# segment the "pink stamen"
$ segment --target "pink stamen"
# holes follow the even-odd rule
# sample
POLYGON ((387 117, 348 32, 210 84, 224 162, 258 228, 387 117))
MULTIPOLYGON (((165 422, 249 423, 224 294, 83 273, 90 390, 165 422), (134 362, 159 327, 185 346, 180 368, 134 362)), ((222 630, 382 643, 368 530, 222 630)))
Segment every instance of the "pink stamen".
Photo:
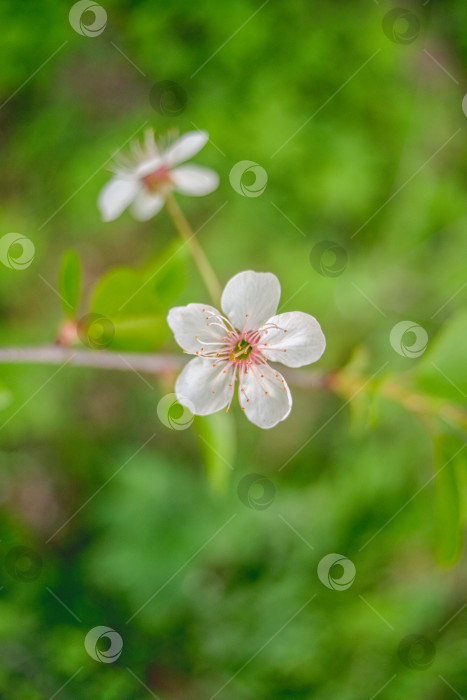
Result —
POLYGON ((150 192, 154 192, 168 185, 174 185, 168 166, 162 165, 150 173, 140 178, 150 192))
MULTIPOLYGON (((229 372, 228 387, 231 391, 226 411, 229 411, 234 394, 237 377, 239 382, 238 393, 241 409, 246 410, 242 403, 249 403, 250 399, 245 390, 245 382, 250 369, 253 376, 253 380, 259 385, 266 396, 274 395, 273 387, 278 386, 282 389, 283 381, 277 373, 268 372, 267 380, 261 370, 269 366, 267 358, 262 354, 262 350, 268 348, 268 344, 263 341, 264 336, 270 330, 288 331, 272 323, 267 323, 258 329, 246 330, 248 316, 247 314, 242 331, 237 330, 228 319, 220 314, 205 315, 206 326, 222 328, 223 335, 217 340, 207 340, 198 336, 194 337, 201 347, 195 354, 212 360, 214 369, 219 363, 219 371, 214 380, 215 385, 220 378, 229 372), (263 383, 266 379, 268 386, 263 383)), ((210 313, 210 309, 203 309, 203 313, 210 313)))

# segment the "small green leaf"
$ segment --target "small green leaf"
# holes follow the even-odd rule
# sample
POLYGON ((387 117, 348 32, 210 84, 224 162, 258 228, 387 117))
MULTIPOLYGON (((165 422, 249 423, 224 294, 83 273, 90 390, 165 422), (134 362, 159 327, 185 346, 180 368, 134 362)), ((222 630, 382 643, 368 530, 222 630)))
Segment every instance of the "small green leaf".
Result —
POLYGON ((11 403, 13 399, 13 396, 10 390, 2 383, 0 383, 0 411, 1 411, 8 407, 11 403))
POLYGON ((229 482, 233 471, 236 452, 236 435, 234 421, 232 414, 221 411, 210 415, 202 417, 195 417, 194 425, 200 447, 201 452, 212 491, 216 493, 224 493, 229 482))
POLYGON ((62 300, 62 304, 65 315, 70 318, 74 318, 80 297, 81 279, 81 265, 79 256, 75 251, 71 250, 65 252, 62 258, 59 277, 59 292, 62 300))
POLYGON ((139 271, 129 268, 116 268, 102 277, 95 289, 91 304, 91 311, 108 319, 113 326, 114 332, 111 336, 108 348, 118 350, 152 351, 160 347, 164 341, 168 330, 164 313, 161 304, 154 291, 147 282, 146 277, 139 271))
POLYGON ((161 254, 154 259, 144 268, 143 273, 147 281, 149 288, 152 289, 166 308, 178 297, 185 286, 186 282, 186 263, 188 256, 188 247, 175 240, 161 254))
POLYGON ((466 456, 462 441, 456 436, 452 434, 441 433, 434 438, 434 459, 435 475, 434 486, 435 490, 434 499, 434 527, 436 556, 439 563, 445 566, 451 565, 459 558, 462 548, 465 523, 465 505, 463 492, 465 463, 466 456))
POLYGON ((434 339, 428 344, 428 348, 415 369, 417 386, 430 395, 460 403, 466 402, 467 394, 467 363, 465 359, 465 349, 467 345, 467 311, 462 311, 451 319, 447 323, 438 333, 434 339))
POLYGON ((138 317, 116 318, 113 320, 115 335, 110 346, 111 349, 142 351, 149 351, 154 350, 161 346, 167 335, 167 326, 165 317, 161 315, 150 315, 138 317))

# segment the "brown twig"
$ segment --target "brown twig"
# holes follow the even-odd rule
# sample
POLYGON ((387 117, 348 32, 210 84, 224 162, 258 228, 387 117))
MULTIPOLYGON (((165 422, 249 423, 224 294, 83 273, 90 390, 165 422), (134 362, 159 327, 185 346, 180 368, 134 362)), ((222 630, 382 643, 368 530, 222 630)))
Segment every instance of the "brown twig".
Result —
MULTIPOLYGON (((123 352, 103 350, 96 351, 63 347, 55 345, 31 347, 6 347, 0 348, 0 364, 62 364, 66 363, 72 366, 104 369, 111 370, 136 371, 156 375, 179 371, 185 365, 187 358, 182 355, 123 352)), ((282 371, 289 383, 307 388, 329 388, 328 376, 319 371, 311 371, 288 369, 282 371)))
POLYGON ((127 371, 134 370, 155 375, 178 370, 184 365, 185 358, 175 355, 124 352, 100 350, 96 351, 61 347, 57 345, 49 346, 25 347, 6 347, 0 348, 0 364, 61 364, 66 363, 74 366, 127 371))

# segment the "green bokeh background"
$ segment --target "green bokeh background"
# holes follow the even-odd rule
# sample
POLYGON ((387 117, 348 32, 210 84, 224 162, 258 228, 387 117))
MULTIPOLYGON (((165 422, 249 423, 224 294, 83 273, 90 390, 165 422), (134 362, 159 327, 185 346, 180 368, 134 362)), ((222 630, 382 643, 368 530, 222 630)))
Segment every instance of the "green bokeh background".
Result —
MULTIPOLYGON (((232 474, 225 464, 225 492, 214 492, 193 427, 171 432, 156 416, 158 400, 173 389, 174 376, 140 378, 136 374, 63 367, 32 367, 2 366, 0 473, 2 582, 0 594, 0 696, 8 700, 55 698, 64 699, 144 700, 153 694, 163 700, 222 698, 226 700, 452 698, 467 693, 465 610, 446 623, 466 602, 466 557, 451 568, 438 567, 433 550, 433 485, 422 488, 433 475, 432 442, 417 418, 390 402, 378 401, 369 424, 355 426, 351 407, 327 391, 294 387, 293 416, 271 431, 259 431, 233 408, 237 450, 232 474), (83 648, 86 632, 99 624, 114 628, 124 639, 123 655, 113 664, 95 662, 83 648), (319 560, 333 551, 351 559, 357 570, 354 584, 344 592, 325 588, 316 574, 319 560), (246 507, 237 494, 238 483, 250 473, 264 474, 275 487, 274 501, 264 511, 246 507), (4 558, 14 546, 30 546, 43 560, 42 572, 30 583, 13 579, 4 558), (432 641, 436 654, 426 669, 409 668, 397 655, 401 640, 416 633, 432 641), (70 522, 48 543, 49 537, 71 517, 70 522)), ((0 233, 19 232, 33 239, 37 257, 27 270, 0 269, 1 345, 52 343, 63 315, 55 292, 63 251, 73 247, 84 261, 86 298, 100 276, 116 265, 140 266, 162 254, 175 235, 166 211, 142 225, 126 214, 111 224, 101 223, 95 199, 110 176, 102 166, 145 122, 157 130, 207 128, 212 140, 195 160, 220 172, 220 189, 204 199, 178 198, 195 230, 222 207, 198 235, 223 284, 240 269, 272 271, 280 278, 285 309, 309 311, 320 320, 329 345, 319 367, 328 372, 347 363, 358 348, 367 374, 408 372, 424 360, 400 357, 389 344, 390 328, 406 318, 424 326, 432 342, 455 318, 465 298, 466 155, 463 100, 467 54, 467 5, 461 0, 406 4, 420 21, 420 30, 405 45, 396 38, 408 28, 398 24, 391 38, 381 25, 392 5, 386 2, 271 1, 235 0, 229 3, 147 0, 105 0, 109 24, 99 37, 79 36, 68 23, 69 2, 27 0, 1 4, 0 81, 0 233), (231 187, 228 175, 235 162, 255 160, 268 172, 267 190, 257 198, 239 196, 231 187), (161 115, 149 104, 150 87, 160 80, 173 80, 187 92, 187 107, 179 116, 161 115), (348 267, 337 277, 322 276, 310 265, 310 251, 322 240, 333 240, 347 251, 348 267)), ((208 300, 195 267, 188 263, 186 284, 180 284, 174 304, 208 300)), ((168 336, 163 351, 179 352, 168 336)), ((439 393, 454 391, 437 377, 439 393)), ((465 333, 451 343, 462 349, 465 333)))

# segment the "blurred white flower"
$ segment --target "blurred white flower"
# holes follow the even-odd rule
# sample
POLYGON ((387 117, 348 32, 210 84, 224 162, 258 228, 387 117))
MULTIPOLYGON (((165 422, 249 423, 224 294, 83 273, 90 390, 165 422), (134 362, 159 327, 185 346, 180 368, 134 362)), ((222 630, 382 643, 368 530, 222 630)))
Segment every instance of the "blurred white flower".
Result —
POLYGON ((115 175, 101 190, 98 200, 98 206, 104 221, 113 221, 130 205, 132 214, 135 219, 142 221, 148 220, 160 211, 164 204, 166 195, 173 190, 192 196, 202 196, 210 193, 217 188, 219 181, 217 173, 210 169, 195 165, 177 165, 189 159, 201 150, 208 141, 208 134, 204 131, 195 131, 189 132, 178 138, 171 144, 156 143, 153 131, 149 129, 145 134, 144 145, 136 141, 132 146, 131 158, 119 158, 115 165, 115 175))
POLYGON ((179 403, 186 406, 197 415, 208 415, 231 405, 237 378, 239 382, 238 398, 242 409, 251 422, 261 428, 271 428, 288 416, 292 406, 291 394, 283 376, 269 365, 269 361, 278 362, 290 367, 299 367, 317 361, 325 350, 325 338, 317 320, 309 314, 299 311, 276 314, 280 296, 280 284, 275 274, 244 271, 233 277, 226 285, 221 300, 223 315, 211 306, 194 303, 171 309, 168 315, 168 322, 177 342, 186 352, 198 356, 187 364, 177 379, 175 390, 179 403))

